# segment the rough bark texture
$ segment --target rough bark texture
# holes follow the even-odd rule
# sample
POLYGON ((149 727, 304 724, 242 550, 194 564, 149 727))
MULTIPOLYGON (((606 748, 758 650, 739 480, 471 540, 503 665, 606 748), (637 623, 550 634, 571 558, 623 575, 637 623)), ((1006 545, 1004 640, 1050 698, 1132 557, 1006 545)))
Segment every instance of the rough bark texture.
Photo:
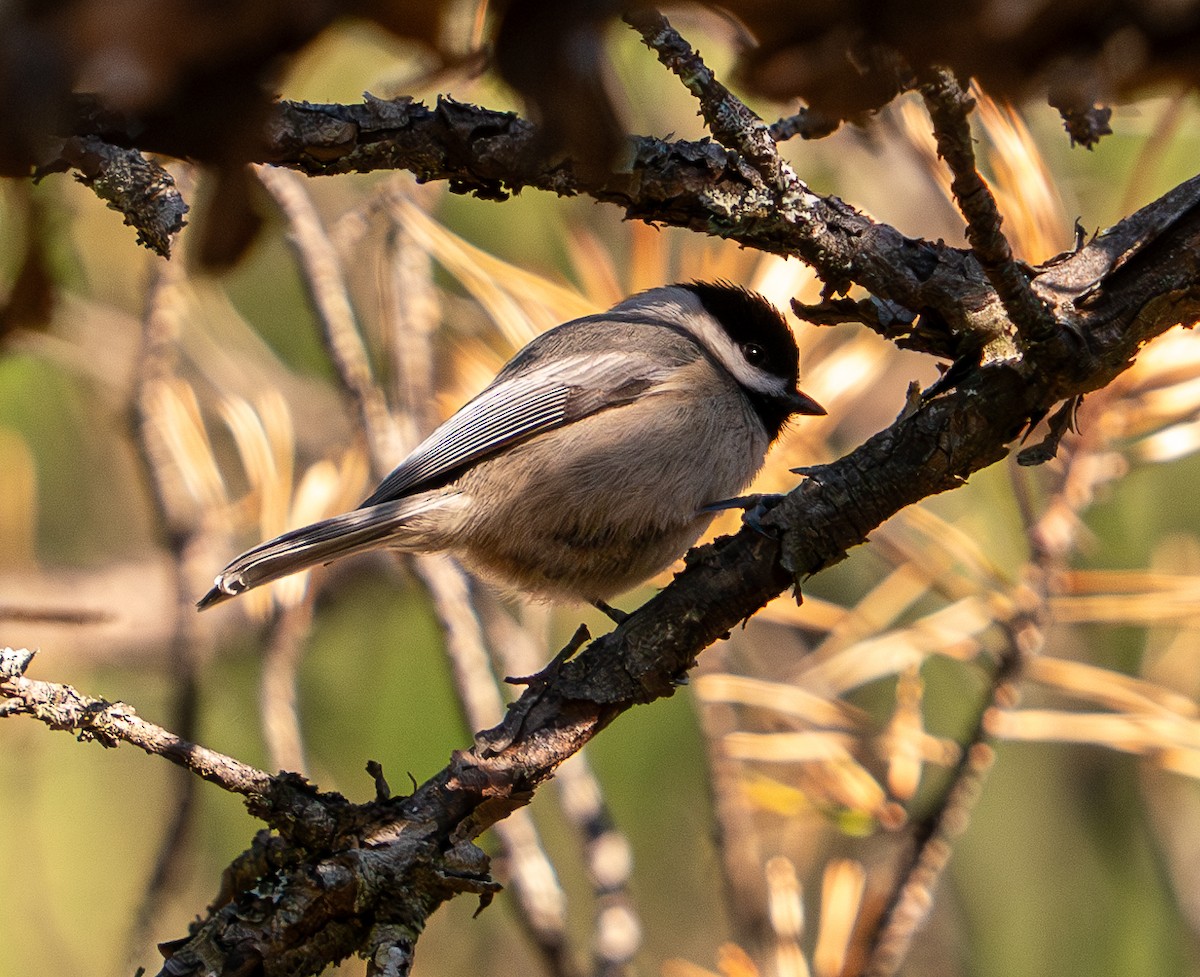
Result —
MULTIPOLYGON (((645 21, 643 34, 715 114, 724 144, 636 139, 627 166, 583 171, 548 151, 536 128, 518 117, 440 99, 433 109, 405 99, 348 105, 276 104, 254 158, 314 175, 399 168, 495 200, 525 188, 589 196, 619 206, 630 217, 689 228, 808 261, 827 283, 826 321, 858 316, 891 340, 956 361, 945 381, 888 427, 844 458, 814 469, 761 524, 694 552, 678 579, 613 631, 579 650, 575 644, 530 683, 501 725, 486 732, 410 796, 355 805, 284 776, 249 790, 251 810, 279 833, 263 836, 228 870, 220 895, 187 938, 167 947, 163 974, 313 974, 355 951, 367 956, 375 973, 406 973, 423 923, 441 902, 465 891, 487 900, 496 887, 473 838, 528 800, 558 766, 629 707, 672 694, 702 650, 787 588, 840 559, 882 522, 913 501, 960 486, 972 473, 1004 457, 1017 436, 1061 402, 1101 387, 1128 366, 1141 344, 1178 323, 1194 323, 1200 302, 1200 178, 1190 181, 1079 249, 1034 270, 1012 265, 994 237, 990 276, 972 252, 907 237, 836 199, 815 194, 761 139, 761 119, 718 115, 724 91, 665 36, 656 22, 645 21), (1030 299, 1036 321, 1022 321, 1021 300, 1002 302, 993 283, 1003 265, 1002 287, 1030 299), (854 283, 872 293, 865 303, 835 302, 834 296, 854 283)), ((126 149, 172 152, 169 134, 88 109, 72 120, 76 134, 126 149)), ((38 712, 19 657, 0 679, 7 712, 38 712)), ((96 734, 93 712, 83 708, 51 724, 96 734)), ((186 763, 187 748, 166 751, 186 763)))
POLYGON ((671 695, 701 650, 802 577, 838 561, 884 520, 910 502, 961 485, 971 473, 1002 458, 1032 416, 1041 416, 1060 400, 1098 388, 1126 367, 1142 343, 1177 323, 1194 321, 1200 308, 1200 179, 1190 182, 1041 273, 1032 284, 1071 328, 1021 361, 984 363, 965 368, 953 390, 934 396, 844 458, 816 469, 762 523, 779 538, 748 529, 693 553, 686 568, 672 584, 613 631, 535 677, 500 727, 479 735, 473 749, 455 753, 447 767, 410 796, 355 805, 284 779, 273 789, 256 791, 250 807, 280 834, 263 838, 227 874, 225 889, 186 941, 170 947, 163 974, 317 973, 327 964, 359 950, 384 963, 405 961, 426 918, 443 901, 465 891, 487 899, 494 890, 484 857, 471 840, 528 799, 554 768, 630 706, 671 695))

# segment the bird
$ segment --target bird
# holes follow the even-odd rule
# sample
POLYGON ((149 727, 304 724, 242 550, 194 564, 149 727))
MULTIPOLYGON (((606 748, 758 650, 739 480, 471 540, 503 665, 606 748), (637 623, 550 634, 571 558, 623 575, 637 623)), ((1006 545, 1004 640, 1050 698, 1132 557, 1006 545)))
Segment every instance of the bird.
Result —
POLYGON ((799 355, 794 336, 782 314, 763 295, 727 281, 693 282, 651 288, 623 300, 607 311, 566 322, 541 334, 513 356, 491 383, 422 441, 355 510, 283 534, 237 556, 219 574, 197 607, 207 609, 250 589, 305 569, 380 547, 406 552, 449 552, 504 592, 544 600, 591 603, 620 620, 623 616, 606 602, 667 568, 696 542, 719 510, 741 504, 739 496, 763 464, 767 450, 794 415, 823 415, 827 411, 798 388, 799 355))

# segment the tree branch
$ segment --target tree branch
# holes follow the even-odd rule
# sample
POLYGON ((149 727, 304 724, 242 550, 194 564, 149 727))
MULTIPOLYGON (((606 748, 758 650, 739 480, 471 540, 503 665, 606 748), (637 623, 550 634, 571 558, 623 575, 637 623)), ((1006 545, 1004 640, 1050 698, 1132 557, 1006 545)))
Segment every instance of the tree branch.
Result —
MULTIPOLYGON (((363 103, 351 105, 279 102, 270 115, 258 161, 291 168, 313 177, 405 168, 421 181, 446 180, 452 191, 497 201, 528 187, 567 196, 584 194, 622 208, 627 217, 723 237, 755 249, 799 257, 817 269, 831 293, 858 284, 876 296, 927 316, 943 336, 933 345, 922 339, 914 347, 952 358, 1004 332, 1007 314, 971 251, 906 237, 890 226, 872 221, 836 197, 818 195, 798 181, 781 197, 741 155, 712 142, 665 141, 643 136, 631 139, 629 165, 598 175, 577 173, 570 161, 545 155, 537 127, 514 114, 479 108, 440 96, 433 109, 406 97, 387 101, 369 96, 363 103)), ((84 131, 117 145, 132 145, 170 154, 173 142, 152 128, 141 130, 135 120, 85 112, 75 123, 84 131)))
POLYGON ((70 686, 28 679, 25 673, 34 656, 33 652, 5 647, 0 650, 0 716, 30 715, 54 729, 75 732, 81 741, 95 741, 110 749, 125 741, 150 754, 161 756, 228 791, 259 800, 266 799, 270 793, 272 777, 239 761, 188 741, 137 716, 132 707, 120 702, 113 703, 83 695, 70 686))
POLYGON ((949 71, 943 69, 933 72, 932 78, 920 87, 932 120, 939 154, 953 173, 951 189, 967 224, 967 237, 988 278, 999 296, 1014 326, 1025 340, 1033 342, 1045 341, 1055 334, 1057 324, 1049 311, 1033 292, 1026 277, 1014 259, 1011 247, 1001 229, 1002 219, 992 193, 977 170, 968 115, 975 105, 949 71))
POLYGON ((780 158, 771 130, 762 120, 720 82, 699 56, 660 13, 653 10, 640 10, 625 14, 625 21, 640 33, 644 42, 699 100, 703 117, 708 128, 720 144, 738 152, 751 162, 771 187, 783 194, 798 181, 794 173, 780 158))
POLYGON ((162 166, 148 159, 134 146, 121 147, 91 135, 80 135, 63 141, 56 160, 38 170, 37 179, 53 172, 76 171, 76 179, 89 187, 114 210, 122 214, 125 223, 137 230, 137 241, 160 256, 169 257, 173 238, 186 224, 184 217, 189 209, 170 175, 162 166))
MULTIPOLYGON (((1058 304, 1075 308, 1094 356, 1039 379, 1008 365, 980 365, 968 371, 956 389, 923 404, 838 462, 808 471, 809 478, 761 522, 780 539, 750 529, 693 552, 677 579, 620 626, 571 659, 572 647, 531 682, 499 727, 478 735, 472 749, 454 754, 447 768, 406 797, 357 806, 305 792, 305 810, 294 810, 279 869, 217 905, 170 957, 164 974, 233 973, 249 959, 271 962, 269 972, 316 973, 329 962, 360 949, 398 946, 393 928, 385 942, 372 941, 373 927, 398 927, 412 939, 439 903, 463 891, 486 897, 496 888, 472 839, 528 800, 560 763, 631 706, 672 694, 701 650, 800 577, 835 562, 884 520, 912 501, 963 484, 968 475, 1002 457, 1030 415, 1069 395, 1097 388, 1128 366, 1140 343, 1177 323, 1193 321, 1200 306, 1200 212, 1190 183, 1052 268, 1058 304), (1087 273, 1099 265, 1116 271, 1100 282, 1087 273), (1125 242, 1123 262, 1109 253, 1115 242, 1125 242)), ((27 696, 28 679, 7 679, 0 690, 27 696)), ((154 751, 187 758, 190 746, 154 751)), ((255 797, 269 788, 257 771, 255 797)))

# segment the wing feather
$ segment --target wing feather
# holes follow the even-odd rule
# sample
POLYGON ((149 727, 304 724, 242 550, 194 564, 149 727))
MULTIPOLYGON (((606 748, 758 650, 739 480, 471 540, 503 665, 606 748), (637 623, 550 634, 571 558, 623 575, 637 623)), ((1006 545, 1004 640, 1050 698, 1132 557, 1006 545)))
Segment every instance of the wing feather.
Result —
POLYGON ((459 476, 465 468, 540 433, 563 426, 592 413, 630 401, 666 371, 655 369, 650 363, 640 364, 628 353, 609 352, 589 355, 573 355, 525 370, 502 372, 490 385, 440 426, 385 478, 362 504, 363 508, 442 486, 459 476), (619 382, 632 371, 641 381, 635 384, 619 382))

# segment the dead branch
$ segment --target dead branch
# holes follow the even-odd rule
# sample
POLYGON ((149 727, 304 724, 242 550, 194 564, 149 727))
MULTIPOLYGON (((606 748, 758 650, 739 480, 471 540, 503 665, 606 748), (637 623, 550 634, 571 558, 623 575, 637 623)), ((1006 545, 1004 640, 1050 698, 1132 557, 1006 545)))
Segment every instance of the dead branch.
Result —
POLYGON ((1011 248, 1001 228, 1002 220, 994 197, 976 168, 969 115, 975 104, 948 70, 941 70, 920 87, 932 120, 939 154, 953 172, 952 191, 967 224, 967 237, 989 280, 999 296, 1013 324, 1022 335, 1031 341, 1038 341, 1054 335, 1055 320, 1030 288, 1028 281, 1014 259, 1011 248))
POLYGON ((137 241, 160 256, 169 257, 174 236, 185 226, 184 216, 189 209, 170 174, 160 164, 148 159, 135 147, 120 147, 93 136, 84 135, 63 141, 54 163, 41 168, 37 174, 39 178, 53 172, 74 171, 77 179, 89 187, 114 210, 122 214, 125 222, 137 231, 137 241))
MULTIPOLYGON (((761 521, 766 532, 746 530, 693 552, 675 581, 613 631, 577 652, 583 637, 537 676, 501 722, 408 797, 352 805, 286 778, 272 778, 138 721, 126 709, 22 677, 29 659, 5 657, 2 714, 33 713, 111 744, 124 738, 251 798, 254 811, 282 832, 271 845, 270 875, 244 874, 170 954, 162 974, 315 972, 354 951, 368 956, 375 973, 406 973, 423 923, 441 902, 465 891, 487 900, 496 887, 472 839, 526 802, 555 769, 625 710, 674 693, 701 651, 782 591, 839 560, 886 519, 912 502, 962 485, 970 475, 1004 457, 1023 429, 1063 400, 1100 388, 1128 367, 1143 342, 1200 314, 1200 179, 1191 180, 1071 254, 1033 271, 1029 288, 1054 321, 1027 350, 1004 345, 1008 311, 980 260, 970 252, 912 239, 810 189, 770 153, 749 164, 742 154, 762 122, 745 116, 723 135, 739 152, 713 144, 636 140, 632 167, 596 177, 542 155, 534 128, 518 118, 440 99, 434 110, 413 102, 369 100, 358 106, 278 105, 263 159, 315 175, 402 166, 424 179, 447 179, 455 190, 499 199, 524 186, 590 196, 622 206, 628 216, 719 234, 763 250, 803 257, 819 270, 831 294, 854 283, 920 316, 923 324, 905 339, 916 348, 961 359, 952 380, 840 461, 804 470, 807 479, 761 521), (985 342, 995 344, 987 355, 967 358, 985 342)), ((715 94, 701 72, 693 87, 703 99, 715 94)), ((129 132, 97 133, 119 145, 129 132)), ((244 863, 261 864, 253 848, 244 863)))
POLYGON ((840 559, 885 519, 914 500, 961 485, 970 474, 1003 456, 1032 413, 1106 382, 1126 367, 1142 341, 1197 313, 1197 297, 1191 284, 1200 247, 1200 222, 1191 187, 1184 187, 1054 267, 1060 303, 1074 295, 1092 355, 1053 376, 1026 376, 1009 364, 980 365, 966 371, 957 388, 925 403, 838 462, 807 471, 809 478, 762 521, 779 539, 748 530, 696 551, 675 581, 611 633, 594 641, 576 658, 563 657, 535 678, 499 727, 478 736, 474 748, 455 754, 447 768, 408 797, 364 810, 352 805, 327 812, 337 826, 331 834, 355 841, 339 851, 293 852, 298 866, 215 910, 169 960, 171 975, 195 973, 219 959, 228 973, 246 953, 311 972, 363 945, 366 918, 404 921, 414 932, 440 902, 460 891, 490 892, 485 859, 468 842, 514 808, 522 806, 556 767, 627 708, 673 693, 701 650, 796 580, 840 559), (1138 254, 1098 285, 1085 270, 1112 263, 1106 248, 1133 233, 1130 221, 1142 226, 1138 254), (1171 257, 1167 284, 1174 300, 1155 300, 1165 254, 1171 257), (310 942, 306 936, 319 929, 329 938, 310 942), (1154 268, 1153 286, 1138 272, 1154 268), (1167 228, 1153 242, 1150 227, 1167 228), (303 968, 294 954, 306 946, 303 968))
POLYGON ((113 703, 82 694, 69 686, 29 679, 24 675, 34 656, 30 651, 0 647, 0 716, 30 715, 54 729, 73 732, 83 741, 94 741, 111 748, 124 741, 150 754, 158 755, 227 790, 253 799, 266 799, 272 779, 265 773, 234 759, 185 740, 156 725, 138 717, 132 706, 118 702, 113 703))

